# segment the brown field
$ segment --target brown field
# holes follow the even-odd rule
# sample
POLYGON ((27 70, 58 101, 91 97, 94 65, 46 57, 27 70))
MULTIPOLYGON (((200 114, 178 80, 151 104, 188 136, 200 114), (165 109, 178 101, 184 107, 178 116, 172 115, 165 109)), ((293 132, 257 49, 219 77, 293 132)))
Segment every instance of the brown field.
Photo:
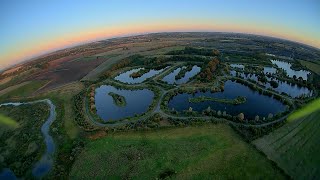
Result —
POLYGON ((2 85, 10 81, 13 77, 11 75, 10 77, 6 77, 6 78, 0 80, 0 85, 2 85))
POLYGON ((61 86, 62 85, 79 80, 96 67, 104 61, 104 59, 96 59, 98 60, 88 62, 84 61, 71 61, 74 59, 80 57, 78 56, 71 56, 69 57, 61 58, 50 62, 50 64, 49 68, 36 73, 30 76, 29 79, 38 80, 50 80, 50 84, 49 82, 43 89, 42 87, 42 91, 61 86))
POLYGON ((2 75, 8 74, 19 70, 21 67, 22 66, 18 66, 7 70, 2 73, 2 75))

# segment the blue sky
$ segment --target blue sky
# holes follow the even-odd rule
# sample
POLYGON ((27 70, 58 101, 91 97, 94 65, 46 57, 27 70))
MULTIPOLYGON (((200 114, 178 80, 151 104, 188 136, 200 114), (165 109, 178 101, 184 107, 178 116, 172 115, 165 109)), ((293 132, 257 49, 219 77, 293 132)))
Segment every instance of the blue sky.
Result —
MULTIPOLYGON (((164 0, 160 1, 140 0, 117 0, 101 1, 103 0, 83 1, 59 1, 27 0, 29 1, 13 0, 2 0, 0 3, 0 20, 1 24, 0 33, 0 68, 20 61, 31 56, 39 54, 43 51, 50 51, 49 47, 62 48, 71 44, 61 43, 60 46, 58 40, 65 39, 76 34, 83 34, 100 29, 107 29, 113 27, 123 27, 138 24, 143 27, 157 22, 161 30, 165 30, 168 21, 185 22, 184 28, 188 31, 188 26, 199 22, 203 22, 199 29, 215 30, 212 26, 216 23, 220 31, 225 24, 225 30, 237 32, 242 27, 252 27, 252 32, 249 28, 244 31, 247 33, 254 33, 268 35, 267 31, 272 31, 271 35, 277 35, 319 47, 320 45, 320 1, 314 0, 283 0, 279 1, 273 0, 265 1, 243 0, 190 0, 186 1, 180 0, 174 1, 164 0), (232 24, 237 24, 238 26, 232 29, 232 24), (49 41, 53 43, 57 41, 54 45, 48 45, 49 41)), ((91 39, 87 37, 83 40, 87 41, 91 39)), ((169 25, 174 26, 174 23, 169 25)))

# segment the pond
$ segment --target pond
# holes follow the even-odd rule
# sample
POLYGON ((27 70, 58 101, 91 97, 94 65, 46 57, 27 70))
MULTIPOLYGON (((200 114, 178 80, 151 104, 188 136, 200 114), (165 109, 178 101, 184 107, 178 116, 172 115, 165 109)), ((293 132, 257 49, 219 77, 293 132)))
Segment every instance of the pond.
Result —
POLYGON ((176 80, 175 78, 181 70, 186 68, 185 66, 176 69, 172 72, 164 77, 162 80, 163 81, 167 82, 169 84, 181 84, 186 83, 193 77, 198 74, 201 70, 200 66, 194 65, 191 70, 186 72, 184 76, 181 78, 176 80))
POLYGON ((158 70, 152 69, 148 72, 142 75, 141 77, 135 78, 130 77, 131 74, 139 71, 140 70, 145 69, 143 68, 135 68, 137 69, 133 69, 120 74, 114 78, 117 80, 124 83, 130 84, 134 84, 141 83, 147 79, 152 77, 160 73, 167 68, 163 68, 158 70))
MULTIPOLYGON (((306 87, 300 86, 296 85, 298 84, 289 83, 285 81, 281 81, 275 78, 273 78, 274 81, 278 82, 278 86, 277 88, 273 88, 270 84, 269 82, 265 83, 258 81, 258 78, 256 74, 247 74, 240 72, 238 72, 240 76, 244 79, 250 79, 256 82, 261 85, 265 86, 266 88, 270 88, 277 92, 281 94, 283 92, 294 98, 300 97, 301 96, 305 96, 309 97, 313 95, 313 91, 306 87)), ((231 71, 230 73, 232 76, 236 76, 236 71, 231 71)), ((270 81, 272 80, 271 78, 267 77, 267 80, 270 81)))
POLYGON ((234 68, 238 68, 244 70, 244 65, 240 64, 230 64, 230 66, 234 68))
POLYGON ((264 67, 264 71, 263 69, 264 74, 268 74, 267 73, 271 74, 275 74, 277 70, 276 68, 270 67, 264 67))
POLYGON ((311 74, 309 71, 301 70, 298 71, 291 69, 292 64, 287 62, 276 60, 271 60, 271 62, 279 67, 279 68, 284 69, 289 77, 293 78, 294 74, 297 78, 301 77, 303 80, 307 80, 308 79, 308 75, 311 74))
POLYGON ((96 89, 95 98, 95 103, 98 116, 105 121, 117 120, 134 116, 136 114, 141 114, 147 111, 153 100, 154 96, 153 91, 147 89, 135 90, 130 90, 118 89, 112 86, 108 85, 102 85, 96 89), (112 92, 124 97, 126 101, 126 106, 117 106, 114 102, 113 98, 108 93, 112 92))
POLYGON ((188 110, 190 106, 195 111, 201 112, 209 107, 209 106, 216 111, 220 110, 221 112, 225 111, 229 114, 235 116, 240 113, 244 113, 246 119, 253 119, 257 114, 260 118, 267 117, 269 113, 276 114, 282 112, 286 110, 286 106, 274 98, 259 94, 259 93, 252 90, 248 87, 244 85, 229 80, 225 82, 225 87, 223 92, 219 92, 211 93, 210 91, 204 92, 199 92, 199 91, 194 94, 190 94, 186 93, 175 95, 168 103, 168 108, 171 109, 173 108, 179 112, 186 110, 188 110), (214 101, 208 101, 193 103, 189 102, 189 98, 196 97, 200 96, 204 96, 225 99, 234 99, 240 96, 246 97, 247 99, 245 103, 237 105, 228 104, 214 101))

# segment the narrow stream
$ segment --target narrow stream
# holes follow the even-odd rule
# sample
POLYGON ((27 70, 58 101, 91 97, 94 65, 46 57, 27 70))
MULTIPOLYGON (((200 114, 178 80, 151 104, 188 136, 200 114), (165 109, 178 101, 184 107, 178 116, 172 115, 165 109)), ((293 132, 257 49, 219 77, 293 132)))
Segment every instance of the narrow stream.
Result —
MULTIPOLYGON (((48 99, 43 99, 45 100, 40 100, 29 102, 24 103, 18 102, 12 102, 8 103, 0 104, 0 108, 2 106, 8 106, 10 105, 15 106, 19 106, 25 104, 32 104, 37 103, 44 102, 48 104, 50 108, 50 112, 49 116, 41 128, 41 131, 43 135, 46 146, 46 150, 39 161, 35 164, 32 170, 32 172, 33 176, 40 179, 41 178, 45 175, 51 170, 53 163, 53 157, 52 159, 55 149, 55 145, 52 136, 50 136, 49 132, 51 123, 56 119, 55 105, 52 102, 52 101, 48 99)), ((17 179, 13 172, 10 169, 6 168, 0 173, 0 179, 17 179)))

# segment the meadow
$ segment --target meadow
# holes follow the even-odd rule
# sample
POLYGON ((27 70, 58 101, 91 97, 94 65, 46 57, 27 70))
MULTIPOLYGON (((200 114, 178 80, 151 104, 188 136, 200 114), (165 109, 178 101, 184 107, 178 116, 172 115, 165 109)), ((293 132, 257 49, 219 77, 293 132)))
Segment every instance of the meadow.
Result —
POLYGON ((234 179, 232 178, 273 179, 284 179, 285 177, 283 173, 267 159, 253 147, 242 140, 229 126, 222 124, 204 126, 157 130, 120 133, 111 133, 102 138, 88 142, 85 148, 77 158, 72 168, 70 175, 70 179, 85 179, 109 177, 111 179, 149 179, 174 177, 178 179, 191 178, 189 179, 217 178, 234 179))

